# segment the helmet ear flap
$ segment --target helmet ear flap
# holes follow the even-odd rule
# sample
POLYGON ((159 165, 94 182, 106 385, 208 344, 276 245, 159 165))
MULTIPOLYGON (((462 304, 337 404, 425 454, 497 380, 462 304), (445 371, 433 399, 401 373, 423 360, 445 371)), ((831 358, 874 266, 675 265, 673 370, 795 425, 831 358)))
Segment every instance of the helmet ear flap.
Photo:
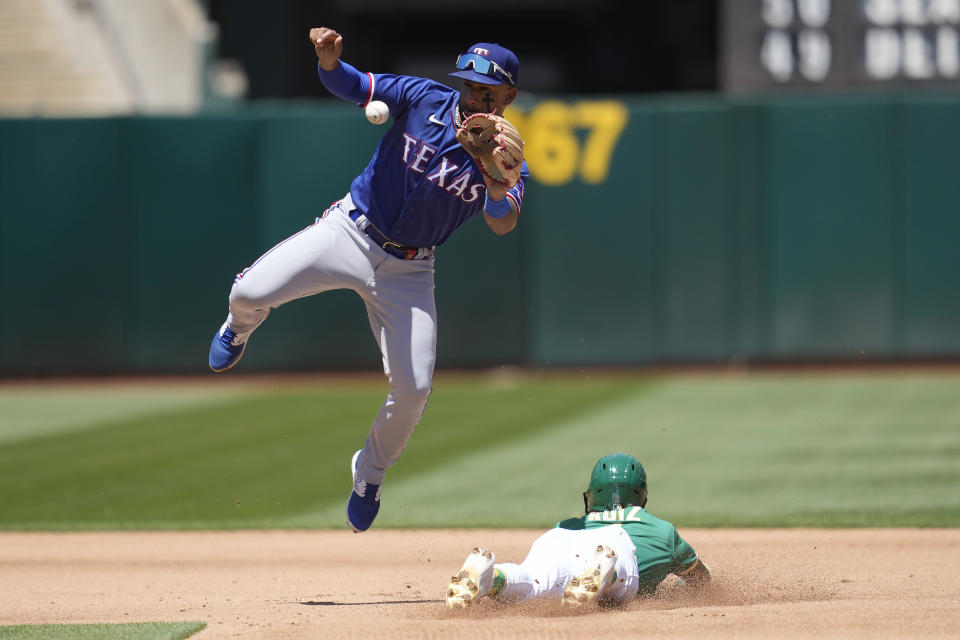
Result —
POLYGON ((642 508, 645 508, 648 498, 648 494, 646 486, 640 487, 631 487, 631 492, 633 493, 632 504, 638 505, 642 508))

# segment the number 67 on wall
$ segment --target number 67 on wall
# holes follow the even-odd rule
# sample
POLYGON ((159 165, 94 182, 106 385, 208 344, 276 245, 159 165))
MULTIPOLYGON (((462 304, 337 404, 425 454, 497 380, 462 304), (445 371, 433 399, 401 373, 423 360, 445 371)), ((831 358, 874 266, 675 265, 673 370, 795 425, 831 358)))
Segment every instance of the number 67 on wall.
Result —
POLYGON ((524 152, 532 177, 545 185, 558 186, 572 181, 577 174, 585 184, 599 184, 605 182, 608 176, 611 158, 616 145, 629 119, 629 112, 624 103, 616 100, 566 102, 550 100, 539 102, 529 113, 510 106, 503 115, 515 125, 525 140, 524 152), (580 130, 587 130, 581 144, 580 130))

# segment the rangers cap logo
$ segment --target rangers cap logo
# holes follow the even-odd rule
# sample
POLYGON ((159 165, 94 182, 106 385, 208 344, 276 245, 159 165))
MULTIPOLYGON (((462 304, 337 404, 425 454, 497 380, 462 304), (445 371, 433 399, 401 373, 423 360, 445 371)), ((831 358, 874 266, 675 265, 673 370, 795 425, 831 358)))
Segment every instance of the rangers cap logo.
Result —
POLYGON ((517 86, 519 75, 519 61, 513 52, 499 44, 486 42, 477 42, 472 45, 456 59, 456 71, 448 75, 457 77, 477 83, 494 85, 499 84, 508 84, 512 86, 517 86))

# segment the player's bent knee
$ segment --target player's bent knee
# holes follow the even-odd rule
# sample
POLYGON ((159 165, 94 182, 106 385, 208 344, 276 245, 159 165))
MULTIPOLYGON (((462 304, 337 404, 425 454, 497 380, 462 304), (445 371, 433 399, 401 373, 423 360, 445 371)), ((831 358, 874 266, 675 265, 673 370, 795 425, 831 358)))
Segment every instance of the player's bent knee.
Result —
POLYGON ((391 390, 391 394, 396 403, 417 411, 422 412, 432 391, 432 386, 428 386, 413 384, 401 384, 393 383, 391 390))
POLYGON ((232 289, 229 300, 231 306, 249 311, 267 308, 271 306, 271 299, 267 292, 259 291, 251 284, 241 280, 236 283, 232 289))
POLYGON ((432 391, 432 387, 410 386, 395 386, 391 389, 394 396, 398 400, 402 399, 407 402, 415 404, 426 403, 432 391))

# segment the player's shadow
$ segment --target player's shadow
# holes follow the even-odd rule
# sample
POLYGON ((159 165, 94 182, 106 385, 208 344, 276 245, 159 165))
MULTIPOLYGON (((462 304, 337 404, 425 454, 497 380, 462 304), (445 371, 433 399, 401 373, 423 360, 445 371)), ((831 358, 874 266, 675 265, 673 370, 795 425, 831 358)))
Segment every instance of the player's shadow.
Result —
POLYGON ((374 601, 352 602, 324 601, 302 601, 298 603, 307 606, 360 606, 377 605, 400 604, 418 604, 443 603, 445 600, 435 599, 420 599, 418 600, 386 600, 374 601))

